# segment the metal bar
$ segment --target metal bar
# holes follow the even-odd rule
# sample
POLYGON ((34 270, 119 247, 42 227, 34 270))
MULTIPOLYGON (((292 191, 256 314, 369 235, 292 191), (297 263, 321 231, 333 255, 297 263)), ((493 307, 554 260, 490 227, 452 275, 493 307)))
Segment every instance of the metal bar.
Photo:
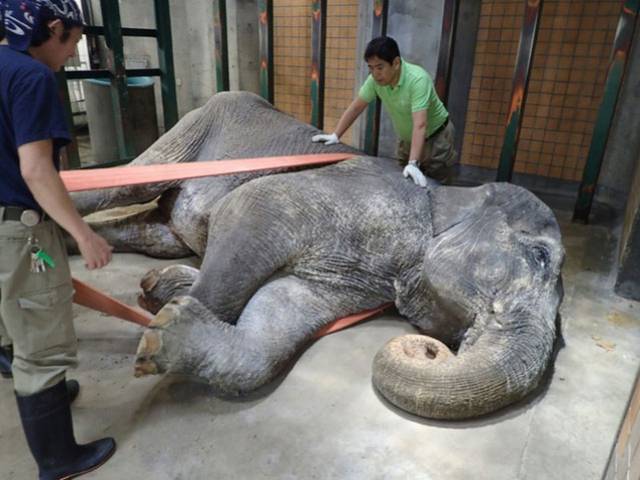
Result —
POLYGON ((169 4, 169 0, 154 0, 156 22, 159 65, 161 72, 161 89, 163 106, 165 130, 169 130, 178 120, 178 112, 176 86, 175 74, 173 60, 170 13, 169 4))
POLYGON ((121 31, 121 24, 119 2, 111 2, 101 1, 102 14, 105 25, 105 39, 108 50, 108 64, 111 82, 111 95, 119 154, 120 159, 132 159, 135 155, 132 140, 129 135, 132 130, 130 123, 129 103, 123 46, 121 31))
POLYGON ((457 16, 459 0, 445 0, 440 44, 439 51, 435 84, 436 92, 445 105, 447 104, 451 69, 452 60, 454 49, 455 32, 457 23, 457 16))
POLYGON ((600 104, 593 132, 582 180, 578 192, 578 197, 574 209, 573 220, 587 223, 595 194, 598 179, 620 88, 622 84, 627 61, 634 33, 634 28, 640 5, 640 0, 625 0, 623 4, 615 36, 612 54, 609 60, 609 65, 603 98, 600 104))
MULTIPOLYGON (((96 35, 87 35, 86 39, 89 56, 90 68, 93 69, 101 68, 99 51, 100 51, 98 39, 96 35)), ((93 8, 91 0, 81 0, 81 4, 84 20, 89 25, 95 24, 93 8)), ((84 32, 86 33, 89 27, 85 27, 84 32)))
MULTIPOLYGON (((370 155, 377 155, 379 134, 381 104, 378 98, 368 106, 366 116, 365 145, 365 152, 370 155)), ((373 20, 371 34, 372 39, 386 34, 387 24, 388 0, 373 0, 373 20)))
POLYGON ((227 27, 226 0, 214 0, 213 4, 214 14, 214 48, 216 75, 216 88, 218 92, 230 90, 229 77, 228 44, 227 37, 227 27))
POLYGON ((519 137, 522 119, 522 113, 526 98, 530 69, 536 41, 538 27, 543 1, 539 0, 526 0, 523 26, 521 32, 514 76, 510 105, 506 123, 506 128, 497 175, 497 181, 511 181, 519 137))
POLYGON ((310 123, 320 129, 323 129, 324 117, 324 103, 325 71, 326 49, 326 24, 327 4, 327 0, 312 0, 312 44, 311 79, 311 98, 312 106, 310 123))
MULTIPOLYGON (((158 36, 158 31, 155 29, 121 27, 122 36, 141 37, 147 37, 154 38, 158 36)), ((86 35, 95 35, 93 36, 105 35, 105 28, 102 26, 85 26, 82 32, 86 35)))
MULTIPOLYGON (((76 80, 96 78, 110 78, 111 72, 106 69, 96 69, 92 70, 74 70, 66 71, 66 77, 70 80, 76 80)), ((149 68, 145 69, 127 69, 125 70, 127 77, 154 76, 161 76, 161 70, 157 68, 149 68)))
POLYGON ((71 107, 70 98, 68 90, 68 86, 64 68, 63 68, 56 74, 56 78, 58 87, 58 93, 64 107, 65 119, 67 123, 71 137, 71 141, 66 147, 66 161, 60 166, 64 169, 74 169, 79 168, 81 164, 76 136, 73 121, 73 115, 71 107))
POLYGON ((260 63, 260 93, 263 98, 273 104, 274 100, 273 70, 273 0, 258 0, 259 16, 259 41, 260 63))

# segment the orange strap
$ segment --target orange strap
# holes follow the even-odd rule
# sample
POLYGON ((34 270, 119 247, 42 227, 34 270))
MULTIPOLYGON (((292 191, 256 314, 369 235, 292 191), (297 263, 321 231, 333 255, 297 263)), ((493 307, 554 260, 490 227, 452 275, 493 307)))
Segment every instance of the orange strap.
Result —
MULTIPOLYGON (((74 278, 73 283, 75 291, 74 302, 87 307, 145 327, 149 325, 153 317, 151 314, 141 309, 136 309, 125 304, 74 278)), ((315 338, 319 338, 346 328, 369 318, 383 311, 391 305, 390 302, 379 307, 338 319, 327 325, 321 329, 316 333, 315 338)))
POLYGON ((74 278, 72 280, 75 291, 74 302, 78 304, 107 314, 125 320, 135 323, 142 326, 148 326, 153 317, 150 313, 127 305, 74 278))
POLYGON ((186 163, 160 164, 64 171, 60 173, 63 181, 68 191, 80 191, 149 183, 153 183, 202 177, 252 172, 265 170, 327 164, 353 158, 353 154, 340 153, 314 154, 287 156, 254 158, 186 163))
POLYGON ((383 311, 392 305, 391 303, 387 303, 376 308, 364 311, 360 313, 338 319, 327 325, 318 331, 315 336, 316 339, 329 334, 342 330, 367 319, 383 311))
MULTIPOLYGON (((62 179, 68 191, 79 191, 168 181, 257 171, 264 170, 326 164, 353 158, 351 154, 338 153, 336 154, 317 154, 214 161, 189 163, 163 164, 123 167, 65 171, 61 172, 62 179)), ((127 305, 74 278, 73 285, 75 290, 74 303, 147 327, 153 318, 148 312, 127 305)), ((316 338, 341 330, 366 319, 386 309, 391 304, 386 304, 377 308, 339 319, 324 327, 315 334, 316 338)))

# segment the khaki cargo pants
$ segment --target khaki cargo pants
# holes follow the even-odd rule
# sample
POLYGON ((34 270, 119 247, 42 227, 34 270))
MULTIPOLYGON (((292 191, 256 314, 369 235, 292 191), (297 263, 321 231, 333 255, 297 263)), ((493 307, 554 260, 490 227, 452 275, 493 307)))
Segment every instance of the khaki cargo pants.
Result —
MULTIPOLYGON (((455 130, 452 122, 450 120, 446 127, 441 131, 435 135, 427 139, 424 146, 422 156, 418 161, 420 169, 428 176, 444 184, 450 184, 453 176, 453 167, 457 158, 457 153, 454 147, 455 130)), ((405 166, 409 160, 410 150, 411 146, 410 142, 399 140, 398 145, 397 152, 401 165, 405 166)))
POLYGON ((72 316, 72 303, 73 291, 67 255, 61 231, 53 221, 45 221, 33 227, 27 227, 17 221, 0 221, 0 334, 4 345, 12 343, 14 351, 13 369, 14 387, 20 396, 35 394, 64 380, 66 369, 76 363, 77 343, 72 316), (54 260, 55 268, 46 267, 45 272, 35 273, 31 272, 31 250, 30 237, 54 260))

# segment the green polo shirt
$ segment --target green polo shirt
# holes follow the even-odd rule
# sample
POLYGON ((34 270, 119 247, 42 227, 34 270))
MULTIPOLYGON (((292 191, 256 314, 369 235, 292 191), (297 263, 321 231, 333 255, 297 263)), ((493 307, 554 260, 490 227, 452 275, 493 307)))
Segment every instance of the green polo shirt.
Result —
POLYGON ((400 139, 411 143, 413 124, 412 113, 426 109, 428 125, 426 134, 427 138, 444 123, 448 116, 448 112, 436 93, 432 79, 428 73, 421 67, 402 60, 400 77, 398 83, 395 87, 378 85, 370 74, 359 91, 359 97, 369 104, 378 96, 392 120, 396 133, 400 139))

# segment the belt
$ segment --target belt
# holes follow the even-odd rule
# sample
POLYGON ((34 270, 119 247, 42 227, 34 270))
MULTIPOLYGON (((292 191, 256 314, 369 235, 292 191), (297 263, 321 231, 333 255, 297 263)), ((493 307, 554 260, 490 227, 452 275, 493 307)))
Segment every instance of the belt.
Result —
POLYGON ((429 139, 434 137, 438 134, 445 129, 449 122, 449 117, 447 117, 445 121, 442 123, 440 127, 439 127, 428 137, 429 139))
POLYGON ((0 221, 19 221, 25 225, 25 226, 32 227, 45 220, 45 214, 39 211, 32 209, 22 207, 8 206, 0 206, 0 221))

